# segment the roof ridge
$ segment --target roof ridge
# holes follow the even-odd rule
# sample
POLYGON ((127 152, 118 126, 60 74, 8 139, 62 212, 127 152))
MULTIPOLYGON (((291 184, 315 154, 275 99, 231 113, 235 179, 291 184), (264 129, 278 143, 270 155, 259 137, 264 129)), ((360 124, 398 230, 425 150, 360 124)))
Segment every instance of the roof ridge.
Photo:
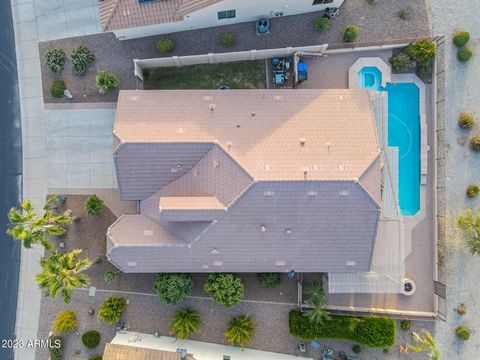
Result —
POLYGON ((107 31, 109 23, 110 23, 113 16, 117 9, 118 5, 121 0, 111 0, 110 3, 106 3, 106 2, 102 0, 98 0, 99 2, 99 7, 100 17, 102 21, 102 9, 106 9, 107 10, 109 14, 105 17, 103 18, 105 19, 102 23, 102 27, 104 31, 107 31))
POLYGON ((358 184, 365 192, 377 206, 380 210, 381 208, 381 202, 377 201, 374 197, 366 188, 362 182, 361 179, 366 173, 380 158, 380 152, 375 158, 360 176, 360 177, 354 180, 354 182, 358 184))

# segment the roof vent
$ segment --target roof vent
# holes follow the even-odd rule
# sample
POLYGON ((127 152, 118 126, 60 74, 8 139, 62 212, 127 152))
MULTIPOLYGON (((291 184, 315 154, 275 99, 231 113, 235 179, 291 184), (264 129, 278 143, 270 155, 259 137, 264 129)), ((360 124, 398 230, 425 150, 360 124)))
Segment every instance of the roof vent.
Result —
POLYGON ((338 164, 336 167, 337 170, 346 170, 347 168, 348 167, 344 164, 338 164))
POLYGON ((271 169, 271 165, 267 164, 265 165, 264 166, 264 170, 266 171, 270 171, 271 169))
POLYGON ((284 266, 286 265, 285 261, 276 261, 275 264, 275 266, 284 266))
POLYGON ((219 250, 215 249, 213 249, 209 252, 213 255, 217 255, 220 254, 219 250))
POLYGON ((348 197, 349 195, 349 191, 345 190, 341 190, 339 193, 340 196, 344 197, 348 197))
POLYGON ((219 161, 218 160, 214 160, 213 162, 213 166, 214 168, 218 168, 219 166, 219 161))
POLYGON ((137 262, 135 261, 127 261, 127 266, 130 267, 135 267, 137 266, 137 262))
POLYGON ((196 178, 199 174, 199 171, 198 170, 194 170, 193 173, 193 174, 196 178))
POLYGON ((203 265, 202 266, 203 269, 208 269, 209 267, 209 265, 205 264, 203 265))
POLYGON ((339 95, 338 98, 340 100, 345 100, 346 99, 346 95, 339 95))
POLYGON ((283 100, 283 96, 279 95, 275 95, 274 98, 275 101, 279 101, 283 100))
POLYGON ((309 191, 308 190, 307 195, 311 197, 316 197, 317 195, 317 191, 309 191))
POLYGON ((229 148, 233 145, 233 142, 231 141, 227 141, 226 144, 229 148))
POLYGON ((261 232, 266 232, 266 227, 263 223, 260 227, 261 232))
POLYGON ((292 233, 292 229, 290 228, 286 228, 285 231, 286 234, 290 235, 292 233))
POLYGON ((132 101, 137 101, 139 100, 139 96, 137 95, 133 95, 129 97, 129 100, 132 101))
POLYGON ((216 104, 212 103, 211 104, 210 102, 209 107, 212 112, 216 107, 216 104))
POLYGON ((270 197, 274 196, 274 191, 265 191, 264 194, 264 196, 268 196, 270 197))
POLYGON ((203 96, 203 100, 205 101, 209 101, 213 100, 213 96, 207 95, 205 96, 203 96))
POLYGON ((311 170, 314 171, 320 171, 320 165, 316 164, 312 164, 314 165, 311 165, 311 170))
POLYGON ((223 266, 223 262, 221 261, 215 261, 211 264, 214 266, 219 267, 223 266))
POLYGON ((177 128, 176 131, 176 133, 180 134, 184 134, 188 131, 187 130, 186 128, 177 128))
POLYGON ((345 265, 351 267, 356 265, 356 262, 354 261, 346 261, 345 265))
POLYGON ((325 144, 327 148, 327 154, 331 153, 330 152, 330 148, 331 144, 330 142, 326 142, 325 144))
POLYGON ((306 139, 304 138, 299 138, 300 145, 303 147, 305 145, 306 141, 306 139))
POLYGON ((153 230, 152 230, 147 229, 143 231, 143 235, 146 236, 152 236, 153 234, 153 230))
POLYGON ((305 175, 308 173, 309 169, 309 167, 303 167, 302 170, 305 175))
POLYGON ((131 14, 130 10, 128 8, 127 10, 123 10, 123 16, 130 16, 131 14))

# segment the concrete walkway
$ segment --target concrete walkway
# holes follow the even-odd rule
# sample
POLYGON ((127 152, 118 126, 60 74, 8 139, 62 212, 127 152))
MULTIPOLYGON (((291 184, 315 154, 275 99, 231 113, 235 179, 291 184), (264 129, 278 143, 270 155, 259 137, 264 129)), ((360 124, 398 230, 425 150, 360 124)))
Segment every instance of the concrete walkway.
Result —
MULTIPOLYGON (((14 26, 20 91, 23 153, 23 198, 32 199, 39 207, 44 203, 47 192, 47 140, 46 135, 48 131, 44 117, 44 110, 41 83, 40 63, 38 49, 38 41, 78 35, 92 34, 99 31, 98 13, 95 5, 97 0, 12 0, 12 10, 14 26)), ((37 338, 41 294, 33 278, 39 271, 38 261, 43 255, 43 248, 36 247, 27 251, 22 248, 20 271, 19 293, 17 308, 16 335, 18 339, 28 340, 37 338)), ((35 348, 22 348, 15 351, 15 360, 35 360, 35 348)), ((89 174, 89 184, 93 183, 89 174)), ((65 178, 68 178, 68 172, 65 172, 65 178)), ((108 177, 108 181, 112 181, 112 177, 108 177)))

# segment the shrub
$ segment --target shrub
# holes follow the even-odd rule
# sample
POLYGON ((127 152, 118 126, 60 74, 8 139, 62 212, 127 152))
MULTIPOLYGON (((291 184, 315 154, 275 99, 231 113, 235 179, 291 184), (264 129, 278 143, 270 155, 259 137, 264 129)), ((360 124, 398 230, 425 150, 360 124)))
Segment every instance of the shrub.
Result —
POLYGON ((64 91, 66 88, 65 82, 61 80, 54 80, 52 84, 50 90, 51 94, 53 98, 62 98, 64 94, 64 91))
POLYGON ((178 311, 175 315, 171 324, 171 334, 180 339, 187 339, 189 335, 194 333, 198 331, 200 327, 200 316, 197 311, 192 309, 187 308, 178 311))
POLYGON ((91 356, 87 359, 90 360, 102 360, 102 356, 100 355, 94 355, 92 356, 91 356))
POLYGON ((466 192, 468 197, 472 198, 477 196, 478 195, 480 191, 480 187, 478 185, 474 184, 473 184, 468 187, 466 192))
POLYGON ((104 94, 110 90, 114 89, 114 88, 118 87, 119 83, 119 80, 112 74, 106 70, 101 70, 97 73, 96 78, 96 83, 99 90, 100 94, 104 94))
POLYGON ((330 28, 331 24, 329 19, 324 17, 320 17, 322 18, 317 18, 314 22, 314 26, 315 30, 321 33, 326 31, 330 28))
POLYGON ((395 321, 389 318, 375 317, 356 317, 332 315, 331 319, 322 323, 314 324, 298 310, 291 310, 289 314, 289 330, 292 335, 305 340, 313 340, 317 338, 332 339, 344 339, 371 347, 380 348, 384 348, 393 346, 395 342, 395 321))
POLYGON ((468 48, 463 48, 459 50, 457 54, 457 59, 462 62, 466 62, 472 57, 473 53, 472 49, 468 48))
POLYGON ((111 325, 118 321, 123 313, 126 306, 126 299, 122 297, 117 297, 113 296, 105 299, 99 311, 98 316, 100 320, 106 323, 111 325))
POLYGON ((399 11, 398 11, 397 15, 400 19, 405 20, 409 20, 410 18, 410 12, 404 9, 403 9, 399 11))
POLYGON ((475 135, 477 136, 473 136, 470 140, 470 145, 472 149, 472 150, 476 151, 480 151, 480 135, 475 135))
POLYGON ((83 76, 87 73, 88 69, 95 61, 95 56, 91 53, 90 49, 83 45, 79 45, 81 46, 75 47, 72 51, 71 55, 72 67, 73 73, 78 76, 83 76))
POLYGON ((52 336, 49 341, 48 348, 50 356, 50 360, 62 360, 63 356, 63 352, 64 342, 62 337, 60 336, 52 336))
POLYGON ((469 40, 470 39, 470 35, 469 32, 465 31, 457 31, 456 33, 455 31, 453 38, 453 42, 456 46, 461 47, 465 45, 469 40))
POLYGON ((352 351, 356 354, 357 354, 361 352, 361 346, 357 344, 356 344, 352 346, 352 351))
POLYGON ((433 69, 432 68, 432 64, 420 64, 417 69, 417 74, 420 78, 425 79, 429 79, 431 78, 433 69))
POLYGON ((227 32, 223 34, 222 33, 221 40, 222 44, 226 46, 232 46, 234 42, 234 37, 232 33, 227 32))
POLYGON ((100 342, 100 334, 98 331, 94 330, 89 330, 82 335, 82 342, 84 346, 90 349, 95 348, 100 342))
POLYGON ((400 326, 402 330, 407 331, 411 329, 411 321, 409 320, 403 320, 400 322, 400 326))
POLYGON ((255 330, 255 325, 252 320, 250 316, 246 315, 241 315, 236 317, 235 317, 228 323, 227 330, 225 333, 225 336, 227 340, 232 346, 236 344, 240 345, 243 350, 246 345, 250 344, 251 340, 255 330))
POLYGON ((85 210, 86 210, 88 214, 95 216, 100 214, 103 208, 103 200, 96 195, 92 195, 87 198, 87 199, 85 203, 85 210))
POLYGON ((55 333, 60 334, 64 334, 72 330, 76 327, 76 314, 72 311, 68 310, 64 310, 57 313, 55 320, 52 323, 52 329, 55 333))
POLYGON ((174 42, 170 39, 162 38, 157 42, 156 47, 162 54, 172 52, 174 47, 174 42))
POLYGON ((459 120, 458 120, 460 128, 468 129, 474 126, 475 124, 475 120, 473 115, 463 112, 461 114, 460 112, 459 120))
POLYGON ((455 332, 458 338, 465 341, 466 339, 467 341, 470 337, 470 330, 464 326, 460 326, 456 328, 455 332))
POLYGON ((344 29, 343 37, 343 41, 347 43, 349 43, 354 42, 357 38, 359 34, 359 29, 357 26, 353 25, 347 25, 344 29))
POLYGON ((460 305, 456 308, 457 313, 460 315, 465 315, 466 313, 466 307, 462 304, 460 305))
POLYGON ((436 46, 434 42, 427 40, 421 40, 412 44, 410 48, 410 53, 412 58, 417 61, 419 65, 429 66, 432 65, 435 58, 436 52, 436 46))
POLYGON ((281 273, 257 273, 257 277, 259 281, 264 288, 274 288, 278 286, 281 282, 281 273))
POLYGON ((62 49, 50 49, 52 50, 48 50, 45 54, 45 58, 46 64, 51 71, 55 73, 59 73, 63 71, 66 59, 66 55, 64 50, 62 49))
POLYGON ((154 286, 155 291, 159 295, 160 299, 164 301, 168 304, 172 304, 173 305, 177 304, 191 294, 193 287, 193 280, 191 275, 186 273, 165 273, 163 274, 158 274, 155 281, 154 286))
POLYGON ((108 271, 104 273, 104 278, 105 282, 110 283, 113 281, 114 281, 118 274, 118 271, 108 271))
POLYGON ((209 274, 208 278, 204 286, 204 291, 210 295, 213 299, 216 302, 223 305, 228 308, 231 307, 240 301, 244 295, 244 287, 238 275, 227 273, 221 273, 217 274, 209 274))
POLYGON ((412 67, 410 66, 412 66, 410 57, 405 53, 401 53, 396 55, 389 58, 389 61, 391 65, 393 70, 396 72, 402 72, 406 71, 412 67))

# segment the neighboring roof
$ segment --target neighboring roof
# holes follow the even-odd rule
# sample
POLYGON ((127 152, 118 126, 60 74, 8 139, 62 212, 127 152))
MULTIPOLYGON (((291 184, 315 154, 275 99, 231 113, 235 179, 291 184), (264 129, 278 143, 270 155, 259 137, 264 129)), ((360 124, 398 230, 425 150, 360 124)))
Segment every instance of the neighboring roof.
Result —
POLYGON ((132 28, 177 21, 181 21, 185 15, 218 2, 222 0, 166 0, 152 1, 141 3, 137 0, 98 0, 99 14, 102 27, 104 31, 109 31, 127 28, 132 28))
MULTIPOLYGON (((181 353, 177 352, 167 351, 131 346, 107 343, 105 349, 102 359, 105 360, 181 360, 181 353)), ((186 358, 190 360, 194 358, 190 356, 186 358)))
POLYGON ((363 90, 295 90, 168 91, 120 91, 114 130, 120 142, 114 154, 118 182, 122 198, 140 200, 141 221, 136 224, 133 218, 119 221, 110 227, 108 235, 114 245, 108 251, 109 260, 125 272, 207 272, 211 271, 258 272, 286 271, 293 269, 304 272, 356 272, 369 270, 377 228, 381 198, 381 163, 373 113, 368 92, 363 90), (187 197, 197 199, 188 201, 190 209, 168 210, 166 217, 160 209, 162 202, 172 209, 182 207, 187 197), (164 230, 166 241, 161 230, 151 230, 155 225, 164 230), (215 208, 210 202, 215 199, 215 208))

